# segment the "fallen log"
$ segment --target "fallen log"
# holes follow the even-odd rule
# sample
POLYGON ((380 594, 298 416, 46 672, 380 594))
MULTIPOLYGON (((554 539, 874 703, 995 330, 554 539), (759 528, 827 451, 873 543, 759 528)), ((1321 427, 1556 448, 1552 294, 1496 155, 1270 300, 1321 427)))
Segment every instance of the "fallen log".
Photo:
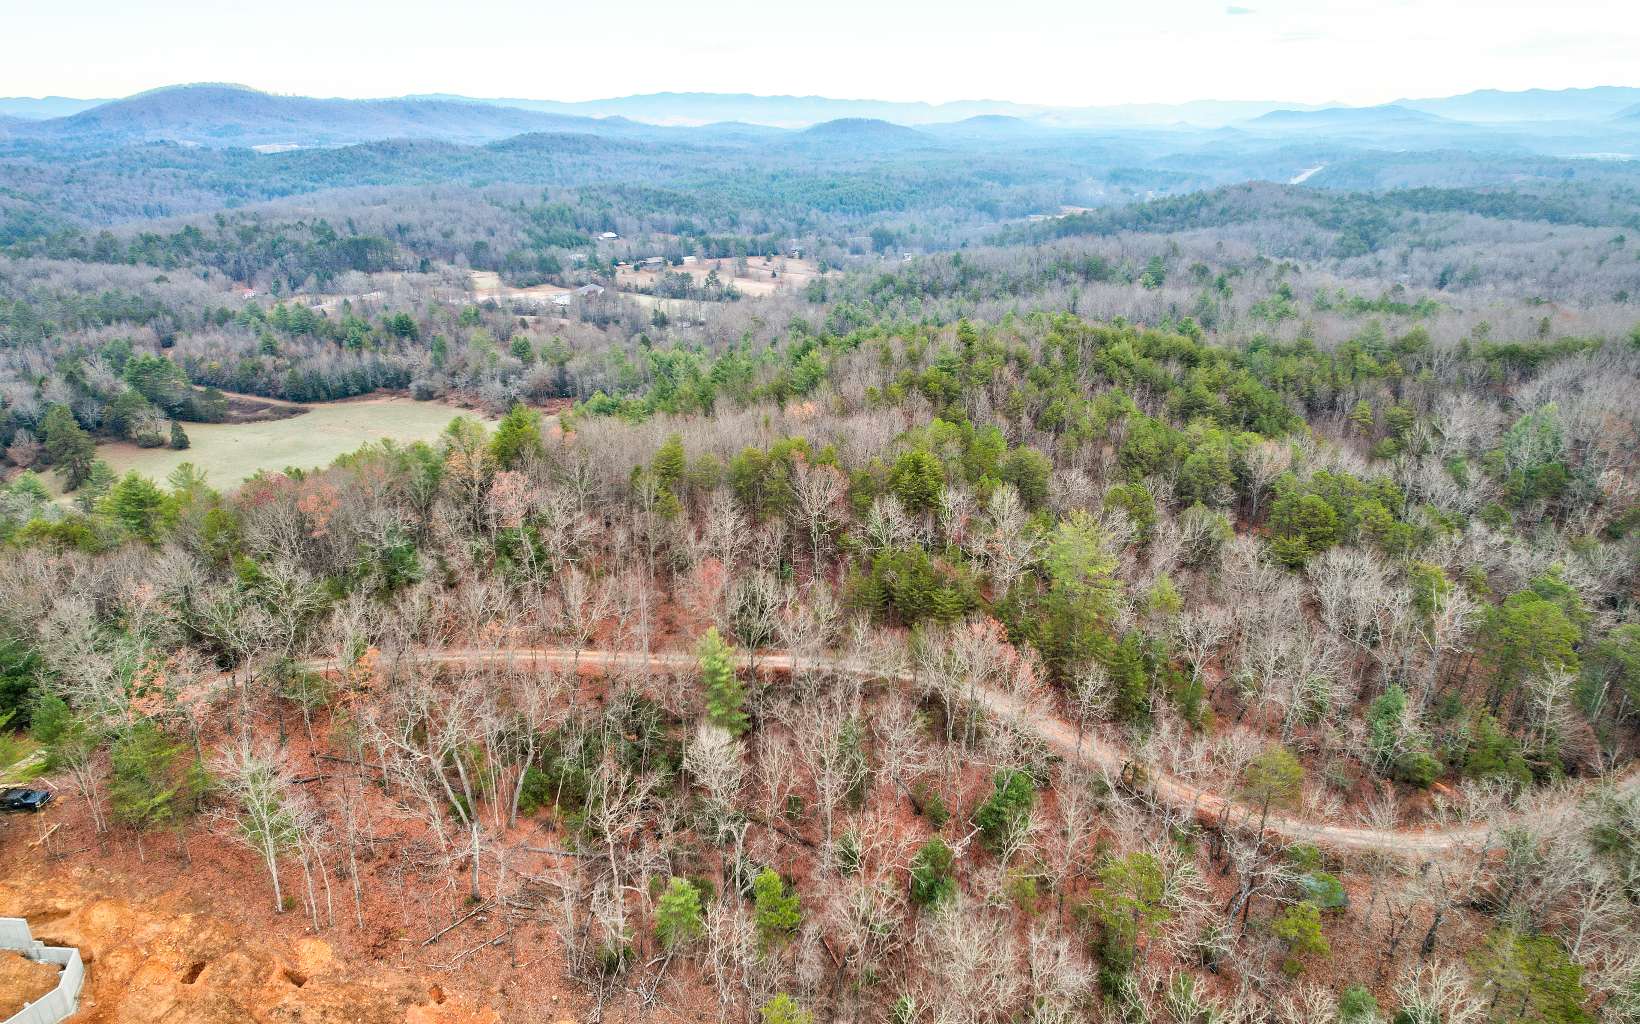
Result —
POLYGON ((425 947, 431 944, 466 921, 493 906, 493 901, 485 901, 465 915, 422 942, 421 946, 425 947))

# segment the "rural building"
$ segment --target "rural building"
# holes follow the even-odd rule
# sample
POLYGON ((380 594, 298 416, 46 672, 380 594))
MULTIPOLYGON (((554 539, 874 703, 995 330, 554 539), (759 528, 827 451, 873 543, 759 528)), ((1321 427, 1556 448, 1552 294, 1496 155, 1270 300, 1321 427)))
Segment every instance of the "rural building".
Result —
POLYGON ((575 289, 574 294, 583 296, 602 295, 605 290, 603 286, 593 283, 588 283, 575 289))
POLYGON ((605 231, 599 236, 603 240, 615 240, 619 238, 619 235, 613 231, 605 231))

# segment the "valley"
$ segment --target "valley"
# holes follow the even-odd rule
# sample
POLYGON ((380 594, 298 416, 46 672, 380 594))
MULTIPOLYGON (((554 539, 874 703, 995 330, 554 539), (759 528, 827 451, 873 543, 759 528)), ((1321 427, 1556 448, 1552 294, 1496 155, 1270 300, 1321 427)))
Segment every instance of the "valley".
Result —
MULTIPOLYGON (((1640 160, 1579 157, 1640 152, 1630 88, 1429 92, 1410 71, 1396 102, 933 103, 678 91, 599 99, 323 98, 197 83, 104 101, 0 100, 0 779, 17 790, 0 820, 0 912, 79 952, 87 972, 75 1023, 454 1024, 730 1021, 785 1024, 1632 1024, 1640 1015, 1640 160)), ((0 1001, 31 999, 46 973, 22 959, 0 963, 0 1001)), ((1258 50, 1260 12, 1231 8, 1239 47, 1258 50)))

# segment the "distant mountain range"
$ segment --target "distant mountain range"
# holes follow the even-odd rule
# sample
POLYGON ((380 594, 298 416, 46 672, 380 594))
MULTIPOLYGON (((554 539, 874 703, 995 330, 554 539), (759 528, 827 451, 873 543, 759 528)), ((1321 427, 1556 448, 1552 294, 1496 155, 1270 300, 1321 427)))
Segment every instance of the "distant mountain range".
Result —
POLYGON ((593 130, 606 135, 632 125, 622 119, 579 118, 469 102, 442 101, 317 99, 274 95, 232 85, 188 85, 156 90, 94 106, 68 116, 12 123, 8 131, 16 138, 79 143, 173 141, 212 146, 332 145, 387 138, 434 138, 446 141, 480 143, 531 132, 593 130))
POLYGON ((0 118, 9 118, 23 120, 36 120, 69 116, 110 101, 106 99, 79 99, 56 96, 42 97, 0 97, 0 118))
MULTIPOLYGON (((982 116, 1004 116, 1069 127, 1091 127, 1132 125, 1217 127, 1255 118, 1276 111, 1309 111, 1344 108, 1336 104, 1302 104, 1278 101, 1196 101, 1174 104, 1130 104, 1083 107, 1062 107, 989 100, 964 101, 936 104, 802 96, 665 92, 577 102, 519 99, 476 99, 450 94, 429 94, 404 98, 470 102, 555 113, 595 117, 620 116, 656 125, 697 126, 727 120, 798 129, 825 120, 856 118, 881 119, 908 126, 954 123, 982 116)), ((1640 88, 1601 87, 1588 89, 1506 91, 1482 90, 1451 97, 1400 100, 1384 105, 1461 121, 1484 122, 1525 122, 1555 120, 1603 120, 1640 101, 1640 88)))
MULTIPOLYGON (((824 121, 849 118, 880 119, 911 126, 959 122, 979 116, 996 115, 1071 125, 1131 124, 1220 126, 1254 118, 1273 111, 1335 109, 1339 104, 1305 104, 1277 101, 1202 101, 1078 107, 1060 107, 991 100, 960 101, 938 104, 802 96, 683 92, 664 92, 575 102, 514 98, 476 98, 444 93, 410 95, 391 99, 473 104, 584 117, 621 117, 656 125, 694 126, 734 121, 796 129, 824 121)), ((1640 88, 1611 86, 1581 89, 1508 91, 1480 90, 1449 97, 1398 100, 1386 105, 1463 121, 1502 122, 1557 120, 1604 120, 1640 104, 1640 88)), ((49 96, 0 98, 0 116, 32 120, 67 117, 117 100, 49 96)))
POLYGON ((1372 107, 1335 107, 1316 110, 1300 110, 1284 109, 1270 112, 1247 121, 1247 127, 1312 129, 1318 127, 1423 127, 1453 124, 1448 118, 1398 105, 1384 105, 1372 107))
POLYGON ((1434 114, 1453 120, 1481 122, 1570 121, 1608 119, 1624 109, 1640 103, 1640 88, 1620 87, 1597 87, 1584 89, 1546 90, 1536 89, 1515 92, 1481 90, 1446 98, 1397 100, 1393 106, 1434 114))
POLYGON ((0 100, 0 141, 102 146, 167 141, 199 146, 276 148, 326 146, 399 138, 478 144, 529 133, 581 133, 609 137, 750 145, 807 129, 793 144, 828 137, 888 148, 1060 133, 1193 132, 1212 130, 1258 136, 1319 132, 1371 146, 1481 146, 1560 153, 1634 151, 1630 136, 1640 120, 1640 87, 1511 92, 1487 91, 1367 107, 1324 106, 1238 101, 1066 108, 983 100, 936 104, 741 94, 661 93, 573 103, 516 99, 479 99, 439 94, 373 100, 329 99, 274 95, 235 85, 201 84, 164 88, 109 102, 58 97, 0 100))
POLYGON ((408 99, 467 102, 583 117, 624 117, 654 125, 692 127, 725 122, 739 122, 794 129, 834 120, 857 119, 881 120, 903 125, 919 125, 960 121, 983 113, 1036 118, 1050 109, 1002 101, 965 101, 943 104, 787 96, 762 96, 746 94, 684 93, 665 92, 588 101, 570 102, 522 99, 475 99, 449 94, 428 94, 404 97, 408 99))

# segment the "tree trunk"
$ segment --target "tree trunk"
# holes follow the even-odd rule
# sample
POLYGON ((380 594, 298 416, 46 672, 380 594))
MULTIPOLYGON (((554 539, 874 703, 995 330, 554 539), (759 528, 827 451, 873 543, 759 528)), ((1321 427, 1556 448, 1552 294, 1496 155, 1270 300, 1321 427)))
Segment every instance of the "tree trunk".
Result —
POLYGON ((1445 908, 1436 910, 1422 943, 1420 951, 1421 958, 1426 960, 1434 953, 1437 942, 1437 932, 1444 918, 1445 908))

